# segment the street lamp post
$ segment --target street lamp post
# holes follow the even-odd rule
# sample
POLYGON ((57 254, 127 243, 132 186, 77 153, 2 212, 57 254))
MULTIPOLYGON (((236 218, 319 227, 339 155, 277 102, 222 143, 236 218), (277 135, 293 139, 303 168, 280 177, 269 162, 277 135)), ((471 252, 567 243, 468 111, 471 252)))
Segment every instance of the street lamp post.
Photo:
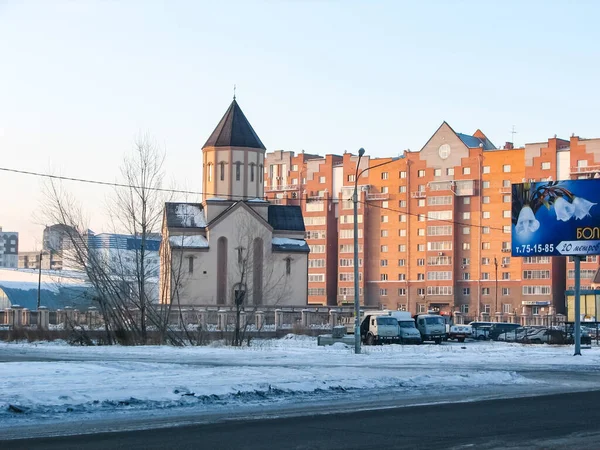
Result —
POLYGON ((497 317, 498 310, 498 262, 496 257, 494 257, 495 273, 495 315, 497 319, 498 315, 497 317))
POLYGON ((395 157, 390 160, 371 167, 368 167, 359 172, 361 159, 365 152, 364 148, 360 148, 358 152, 358 157, 355 174, 353 198, 353 215, 354 231, 353 235, 354 251, 354 259, 353 263, 354 271, 354 308, 355 320, 354 325, 355 347, 355 354, 361 354, 360 323, 359 272, 358 234, 358 180, 361 175, 368 170, 385 165, 400 159, 399 157, 395 157))

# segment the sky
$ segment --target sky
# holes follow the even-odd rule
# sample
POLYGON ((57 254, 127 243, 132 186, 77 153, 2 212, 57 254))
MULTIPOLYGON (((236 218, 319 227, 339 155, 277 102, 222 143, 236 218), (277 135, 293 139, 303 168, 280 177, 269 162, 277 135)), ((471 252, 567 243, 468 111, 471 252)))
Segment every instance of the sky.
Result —
MULTIPOLYGON (((406 149, 419 150, 445 119, 457 132, 472 133, 479 128, 499 147, 512 139, 511 128, 515 127, 514 143, 540 142, 554 136, 600 137, 598 120, 600 57, 599 3, 591 0, 571 1, 298 1, 24 1, 0 0, 0 167, 116 182, 123 158, 140 134, 149 134, 166 154, 165 166, 168 184, 201 192, 201 148, 231 102, 235 83, 238 102, 267 149, 325 154, 352 152, 363 146, 371 157, 396 156, 406 149)), ((0 227, 20 233, 20 251, 40 248, 43 225, 44 182, 39 178, 0 171, 1 208, 0 227)), ((112 189, 66 181, 64 185, 82 204, 94 232, 112 231, 105 216, 112 189)))

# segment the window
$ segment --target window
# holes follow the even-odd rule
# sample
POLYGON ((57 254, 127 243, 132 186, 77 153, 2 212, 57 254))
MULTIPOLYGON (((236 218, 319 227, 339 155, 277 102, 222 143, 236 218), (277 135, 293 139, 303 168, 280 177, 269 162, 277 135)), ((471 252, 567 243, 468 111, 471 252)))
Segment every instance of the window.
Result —
POLYGON ((427 295, 452 295, 452 286, 428 286, 427 289, 427 295))
POLYGON ((307 293, 308 291, 308 296, 325 296, 325 288, 308 288, 307 293))
POLYGON ((418 170, 417 176, 420 178, 425 177, 425 170, 418 170))
POLYGON ((431 196, 427 198, 427 204, 431 206, 442 205, 451 205, 452 203, 452 196, 431 196))
POLYGON ((405 266, 406 264, 406 260, 404 259, 399 259, 398 262, 398 266, 405 266))
POLYGON ((325 253, 325 250, 326 246, 324 245, 309 245, 310 253, 325 253))
POLYGON ((241 177, 241 164, 239 161, 235 163, 236 167, 236 181, 240 181, 241 177))
POLYGON ((299 171, 298 170, 298 166, 299 165, 296 164, 292 165, 291 170, 295 172, 299 171))
MULTIPOLYGON (((326 232, 323 230, 314 230, 312 231, 307 231, 305 234, 305 238, 308 239, 325 239, 326 237, 326 232)), ((353 232, 353 230, 342 230, 347 232, 348 231, 353 232)), ((359 230, 359 237, 360 235, 360 231, 362 231, 363 230, 359 230)))
POLYGON ((405 171, 400 171, 399 174, 399 178, 403 179, 407 177, 407 172, 405 171))
POLYGON ((470 204, 470 197, 463 197, 463 204, 466 205, 470 204))
POLYGON ((510 314, 512 311, 512 305, 510 304, 503 304, 502 307, 503 313, 508 314, 510 314))
MULTIPOLYGON (((307 212, 324 211, 324 202, 320 201, 310 201, 306 203, 305 208, 307 212)), ((346 217, 351 217, 353 220, 353 216, 348 216, 346 217)))
POLYGON ((481 264, 484 265, 489 265, 490 263, 490 258, 484 257, 486 258, 482 258, 482 260, 481 264))
POLYGON ((222 182, 225 178, 225 164, 226 163, 222 162, 218 165, 220 165, 220 179, 222 182))
POLYGON ((399 193, 406 193, 407 189, 407 187, 405 186, 399 186, 399 193))
POLYGON ((466 280, 470 280, 470 273, 466 272, 462 274, 462 279, 466 281, 466 280))
POLYGON ((508 272, 502 272, 502 280, 510 280, 510 273, 508 272))
POLYGON ((419 199, 418 202, 418 206, 420 207, 424 207, 425 205, 425 199, 419 199))
POLYGON ((384 273, 385 274, 380 274, 380 281, 388 281, 388 275, 384 273))
POLYGON ((417 230, 417 235, 420 236, 425 236, 425 229, 421 228, 420 228, 418 229, 417 230))
MULTIPOLYGON (((325 274, 309 274, 308 277, 308 281, 311 282, 325 282, 325 274)), ((290 258, 286 258, 286 272, 289 276, 290 272, 289 273, 287 269, 289 264, 292 260, 290 258)))
POLYGON ((503 203, 511 203, 511 195, 503 195, 503 203))
POLYGON ((352 175, 348 175, 348 182, 354 182, 356 180, 355 175, 356 174, 350 174, 352 175))
POLYGON ((490 234, 490 228, 489 226, 486 226, 482 227, 482 234, 490 234))
POLYGON ((454 174, 454 168, 447 168, 446 170, 446 174, 449 176, 453 176, 454 174))
POLYGON ((406 235, 406 229, 400 229, 398 235, 401 237, 405 237, 406 235))
POLYGON ((489 211, 483 211, 482 215, 484 219, 490 219, 491 217, 491 212, 489 211))
POLYGON ((508 234, 512 233, 511 232, 511 227, 510 225, 507 225, 503 226, 503 233, 508 234))
POLYGON ((484 287, 486 288, 482 288, 482 295, 490 295, 490 288, 484 287))
POLYGON ((509 245, 511 245, 510 241, 503 241, 502 244, 502 249, 505 250, 510 250, 511 246, 509 245))
POLYGON ((308 266, 310 268, 322 268, 326 267, 326 264, 325 259, 309 259, 308 266))
POLYGON ((406 246, 405 244, 401 244, 399 245, 398 246, 398 251, 401 252, 406 252, 406 246))
POLYGON ((399 288, 398 290, 398 294, 396 295, 401 296, 406 296, 406 288, 399 288))
POLYGON ((387 186, 383 186, 382 188, 381 186, 381 193, 387 193, 389 192, 389 188, 387 186))
POLYGON ((417 273, 417 280, 420 281, 424 280, 425 278, 425 274, 423 273, 417 273))
POLYGON ((382 259, 384 260, 380 260, 380 265, 381 267, 385 267, 388 266, 388 260, 386 259, 382 259))
POLYGON ((462 258, 462 265, 470 265, 470 259, 468 258, 462 258))
POLYGON ((447 236, 452 235, 452 226, 450 225, 444 225, 442 226, 428 226, 427 229, 427 235, 430 236, 447 236))
POLYGON ((264 177, 263 164, 259 165, 259 182, 262 183, 263 183, 264 179, 264 177))
POLYGON ((250 166, 250 181, 253 182, 254 182, 254 176, 255 166, 256 165, 252 164, 250 166))
POLYGON ((509 210, 503 210, 503 218, 511 218, 511 211, 509 210))
POLYGON ((503 289, 502 287, 502 295, 505 296, 509 296, 510 294, 510 288, 508 288, 504 287, 503 289))
POLYGON ((441 176, 442 174, 442 170, 438 168, 439 169, 434 169, 434 176, 437 177, 441 176))
POLYGON ((522 286, 522 294, 525 295, 550 295, 551 291, 551 287, 549 286, 522 286))
MULTIPOLYGON (((304 217, 304 224, 312 226, 313 225, 325 225, 326 221, 326 217, 304 217)), ((359 234, 360 232, 362 230, 359 230, 359 234)), ((360 219, 359 222, 360 224, 360 219)))
MULTIPOLYGON (((417 309, 419 313, 423 313, 426 312, 426 305, 422 303, 418 303, 420 304, 417 304, 417 309)), ((425 295, 425 291, 424 289, 420 289, 417 291, 423 291, 422 293, 418 292, 418 295, 425 295)))
POLYGON ((541 165, 541 169, 544 170, 549 170, 551 167, 551 163, 549 162, 542 162, 541 165))
POLYGON ((428 242, 427 245, 428 251, 437 251, 452 250, 452 241, 431 241, 433 242, 428 242))
POLYGON ((490 197, 488 196, 484 196, 482 199, 482 203, 487 204, 491 203, 490 202, 490 197))
POLYGON ((426 215, 424 214, 419 214, 417 219, 418 219, 419 222, 423 222, 426 221, 426 215))
POLYGON ((485 174, 489 174, 490 172, 490 166, 483 166, 483 173, 485 174))
POLYGON ((188 259, 189 260, 188 267, 188 271, 189 273, 193 273, 194 271, 194 258, 193 256, 189 256, 188 259))
POLYGON ((213 174, 213 166, 214 165, 210 164, 208 166, 208 181, 211 182, 212 182, 213 174))
POLYGON ((466 242, 462 244, 462 249, 465 250, 470 250, 470 243, 466 242))
POLYGON ((389 295, 387 293, 387 289, 382 288, 382 289, 379 290, 380 297, 381 296, 385 296, 389 295))
POLYGON ((510 173, 511 171, 511 165, 503 165, 503 172, 506 173, 510 173))
POLYGON ((401 281, 405 281, 406 279, 406 274, 402 273, 399 273, 398 276, 398 280, 401 281))
POLYGON ((425 266, 425 260, 426 259, 421 258, 417 259, 417 266, 425 266))
POLYGON ((469 167, 463 167, 462 171, 463 175, 470 175, 471 171, 469 167))
MULTIPOLYGON (((354 267, 354 260, 349 258, 343 258, 339 260, 339 266, 342 267, 354 267)), ((358 264, 359 262, 359 267, 362 267, 363 263, 363 259, 359 259, 358 264)))
POLYGON ((381 237, 388 237, 388 230, 381 230, 381 237))
POLYGON ((486 272, 482 272, 484 273, 481 273, 481 276, 482 280, 489 280, 490 278, 490 273, 486 272))
POLYGON ((470 220, 470 212, 463 212, 463 220, 470 220))
POLYGON ((383 223, 387 223, 388 221, 388 216, 386 215, 382 216, 381 217, 381 222, 383 223))
POLYGON ((502 184, 504 188, 511 188, 511 181, 509 180, 503 180, 503 184, 502 184))
MULTIPOLYGON (((352 244, 343 244, 339 246, 339 252, 342 253, 352 253, 354 250, 354 245, 352 244)), ((359 244, 358 247, 358 251, 361 252, 363 251, 363 247, 362 244, 359 244)))
POLYGON ((387 172, 382 172, 381 175, 381 179, 383 180, 387 180, 389 176, 389 173, 387 172))
POLYGON ((427 280, 439 281, 440 280, 451 280, 452 278, 452 272, 450 271, 428 271, 427 274, 427 280))
MULTIPOLYGON (((354 237, 354 230, 352 229, 341 229, 339 232, 339 238, 345 239, 349 239, 354 237)), ((326 235, 325 231, 319 231, 319 237, 325 239, 326 235)), ((358 233, 358 238, 362 238, 363 234, 363 230, 359 228, 358 233)), ((313 232, 308 232, 311 233, 313 232)))
POLYGON ((463 295, 470 295, 470 288, 468 287, 464 288, 462 290, 463 295))
POLYGON ((482 245, 482 249, 485 250, 490 250, 491 248, 491 243, 489 242, 483 242, 482 245))
POLYGON ((539 315, 540 311, 540 307, 538 306, 532 306, 532 315, 539 315))
POLYGON ((486 189, 490 188, 490 181, 483 181, 482 186, 485 190, 486 189))
POLYGON ((448 256, 434 256, 432 257, 428 257, 427 262, 428 265, 432 266, 447 265, 451 265, 452 263, 452 257, 448 256))
POLYGON ((383 253, 388 252, 388 247, 387 245, 383 245, 380 247, 380 251, 383 253))
POLYGON ((538 257, 526 257, 522 258, 523 264, 545 264, 550 262, 550 257, 545 257, 542 256, 538 257))
POLYGON ((470 234, 470 227, 463 227, 462 231, 464 235, 466 235, 470 234))
POLYGON ((406 222, 406 217, 407 219, 406 215, 402 214, 400 215, 399 216, 399 221, 402 222, 406 222))
POLYGON ((323 184, 326 183, 326 177, 322 176, 320 176, 319 179, 319 183, 323 184))
POLYGON ((483 307, 483 313, 486 314, 490 314, 491 310, 491 305, 489 304, 484 304, 483 307))
MULTIPOLYGON (((467 304, 463 304, 461 305, 460 306, 460 312, 463 314, 469 314, 469 305, 467 304)), ((467 294, 463 294, 465 295, 469 295, 468 292, 467 294)), ((469 289, 467 288, 466 288, 467 290, 469 289)))
POLYGON ((505 265, 505 266, 510 264, 510 257, 502 257, 502 264, 505 265))
POLYGON ((407 204, 406 200, 400 200, 399 203, 399 207, 402 208, 406 208, 407 204))
POLYGON ((453 214, 451 210, 446 210, 444 211, 429 211, 427 214, 427 219, 430 220, 452 220, 452 218, 453 214))
POLYGON ((425 250, 425 244, 418 244, 417 247, 417 251, 422 252, 426 251, 425 250))
POLYGON ((418 185, 418 192, 425 192, 426 188, 426 185, 420 184, 422 185, 418 185))

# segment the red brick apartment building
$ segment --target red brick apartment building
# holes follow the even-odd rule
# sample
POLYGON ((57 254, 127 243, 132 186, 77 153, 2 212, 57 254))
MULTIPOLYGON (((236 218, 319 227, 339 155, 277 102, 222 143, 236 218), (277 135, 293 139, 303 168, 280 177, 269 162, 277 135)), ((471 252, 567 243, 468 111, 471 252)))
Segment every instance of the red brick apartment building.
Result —
MULTIPOLYGON (((504 320, 516 320, 564 312, 564 290, 573 286, 573 263, 561 257, 548 258, 540 257, 521 258, 511 257, 511 184, 526 180, 573 179, 600 176, 600 139, 582 139, 574 135, 568 140, 554 138, 516 148, 510 143, 499 149, 478 129, 473 135, 457 133, 445 121, 418 152, 404 152, 400 159, 367 171, 359 178, 359 247, 360 299, 362 304, 418 312, 434 309, 449 314, 459 312, 466 317, 496 318, 504 320)), ((321 156, 281 151, 266 154, 265 170, 266 196, 273 202, 302 205, 311 252, 309 259, 309 303, 317 305, 351 305, 354 299, 353 258, 353 206, 351 201, 358 157, 351 154, 321 156)), ((589 286, 599 263, 595 256, 582 263, 582 288, 589 286)), ((361 161, 361 170, 392 159, 370 159, 365 155, 361 161)))

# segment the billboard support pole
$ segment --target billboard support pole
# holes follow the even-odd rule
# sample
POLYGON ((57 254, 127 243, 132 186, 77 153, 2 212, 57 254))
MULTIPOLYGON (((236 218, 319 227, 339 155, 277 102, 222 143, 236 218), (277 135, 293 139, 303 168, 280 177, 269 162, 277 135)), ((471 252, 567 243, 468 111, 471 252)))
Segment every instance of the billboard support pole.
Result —
POLYGON ((574 258, 574 262, 575 296, 574 301, 575 303, 574 308, 575 312, 574 323, 574 329, 573 336, 574 334, 575 351, 574 356, 581 356, 581 328, 580 323, 581 319, 580 306, 580 268, 581 256, 576 255, 574 258))

